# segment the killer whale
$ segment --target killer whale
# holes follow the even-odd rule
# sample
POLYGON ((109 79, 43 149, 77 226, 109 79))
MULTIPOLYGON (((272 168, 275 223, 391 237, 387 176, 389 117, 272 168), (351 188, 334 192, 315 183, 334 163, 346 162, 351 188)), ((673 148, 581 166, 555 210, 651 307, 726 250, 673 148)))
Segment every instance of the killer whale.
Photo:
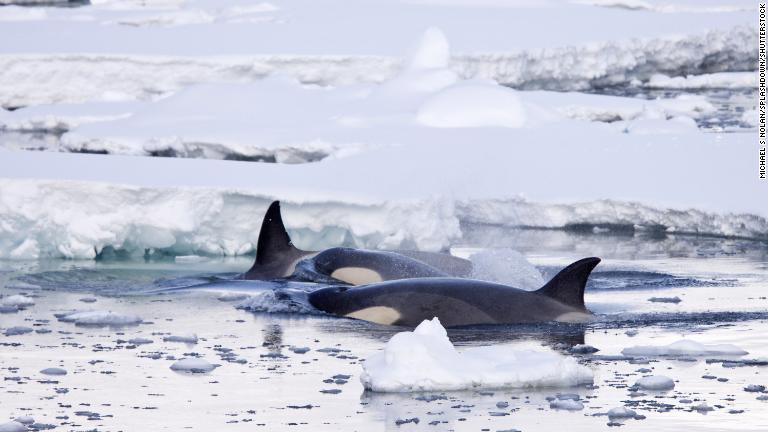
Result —
POLYGON ((269 207, 263 219, 257 245, 256 258, 252 267, 241 276, 242 279, 255 280, 268 280, 284 278, 301 281, 331 284, 345 283, 354 285, 365 284, 389 280, 423 277, 468 277, 472 270, 471 261, 445 254, 417 251, 380 251, 337 247, 319 251, 304 251, 294 246, 283 222, 279 201, 274 201, 269 207))
POLYGON ((590 319, 591 315, 584 303, 584 291, 588 277, 601 259, 592 257, 577 261, 562 270, 537 291, 527 291, 504 285, 484 281, 456 278, 422 278, 390 281, 355 287, 341 286, 322 288, 309 294, 308 300, 315 308, 334 315, 364 320, 385 325, 415 327, 424 320, 436 317, 447 327, 487 324, 509 324, 553 321, 568 322, 582 322, 590 319))

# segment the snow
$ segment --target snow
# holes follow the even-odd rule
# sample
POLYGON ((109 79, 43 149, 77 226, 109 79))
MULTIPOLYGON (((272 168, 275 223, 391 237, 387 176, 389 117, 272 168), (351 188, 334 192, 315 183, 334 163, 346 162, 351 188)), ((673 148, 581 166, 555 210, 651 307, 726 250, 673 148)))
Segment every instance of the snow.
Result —
POLYGON ((635 382, 635 386, 647 390, 668 390, 673 389, 675 385, 674 381, 670 378, 665 376, 659 375, 651 376, 643 377, 639 379, 635 382))
POLYGON ((515 388, 572 386, 593 382, 593 375, 590 369, 580 365, 574 359, 565 357, 550 350, 517 349, 507 346, 472 347, 459 351, 452 345, 438 318, 422 322, 413 332, 401 332, 391 338, 382 352, 374 354, 365 360, 360 378, 365 388, 377 392, 443 391, 483 388, 515 388))
POLYGON ((173 363, 170 368, 175 371, 195 373, 206 373, 211 371, 215 369, 219 365, 212 364, 205 360, 200 358, 187 358, 185 359, 179 360, 173 363))
POLYGON ((726 355, 741 356, 749 353, 734 345, 728 344, 709 345, 700 343, 692 340, 683 339, 667 345, 651 346, 639 346, 627 347, 620 352, 627 356, 697 356, 720 355, 726 355))
MULTIPOLYGON (((750 79, 739 71, 753 66, 756 32, 742 8, 719 14, 698 13, 694 4, 673 13, 643 13, 562 2, 534 6, 490 1, 468 7, 460 2, 397 3, 373 0, 347 5, 333 13, 336 0, 250 4, 193 0, 185 2, 104 2, 76 9, 42 9, 47 19, 4 22, 0 51, 0 106, 23 108, 0 112, 0 133, 8 148, 43 148, 65 152, 111 152, 111 156, 0 151, 0 259, 74 258, 91 259, 108 246, 137 255, 156 250, 182 256, 238 255, 253 252, 261 213, 273 198, 286 202, 286 222, 298 245, 310 250, 347 242, 366 248, 442 250, 462 237, 465 223, 554 228, 577 224, 617 224, 643 230, 766 239, 768 215, 754 198, 761 192, 751 173, 753 155, 747 134, 711 134, 700 131, 694 122, 717 111, 704 97, 687 95, 653 100, 528 89, 590 89, 612 84, 664 82, 691 74, 682 85, 735 85, 750 79), (268 164, 128 157, 124 155, 275 161, 268 164), (567 45, 544 24, 563 17, 561 30, 571 35, 567 45), (58 30, 67 38, 28 37, 58 30), (305 35, 315 31, 326 36, 307 45, 305 35), (484 22, 484 31, 478 32, 466 22, 484 22), (680 166, 696 167, 682 178, 680 166), (41 132, 50 140, 31 139, 41 132), (391 35, 396 16, 398 33, 391 35)), ((520 285, 535 286, 536 274, 520 275, 520 285)), ((3 18, 21 13, 19 7, 0 8, 3 18)))
POLYGON ((522 103, 516 91, 498 85, 494 82, 478 82, 468 81, 443 90, 427 99, 418 110, 416 118, 419 123, 427 126, 447 128, 468 127, 505 127, 516 128, 521 127, 525 124, 526 116, 522 103))
POLYGON ((539 5, 515 5, 473 4, 473 8, 442 3, 420 4, 368 0, 351 4, 337 0, 306 2, 293 1, 245 5, 237 1, 216 2, 193 0, 176 4, 135 4, 129 7, 112 2, 73 9, 39 9, 4 7, 0 12, 5 37, 0 42, 0 106, 11 107, 70 102, 92 102, 113 99, 152 100, 196 83, 253 82, 271 75, 287 75, 307 84, 338 85, 381 82, 393 78, 409 62, 400 60, 405 48, 426 29, 431 29, 424 38, 424 50, 413 49, 416 68, 446 63, 452 73, 464 79, 488 79, 522 88, 542 88, 560 90, 582 90, 651 79, 655 73, 672 77, 747 70, 754 65, 757 36, 748 7, 714 14, 696 14, 697 4, 682 13, 644 14, 573 4, 567 1, 545 2, 539 5), (450 54, 440 31, 449 37, 454 54, 450 54), (68 37, 54 38, 42 37, 48 31, 68 37), (552 32, 547 24, 558 21, 558 32, 552 32), (323 34, 306 44, 306 35, 323 34), (483 31, 478 31, 472 23, 483 22, 483 31))
POLYGON ((93 326, 121 326, 141 324, 142 320, 139 316, 124 314, 108 311, 85 311, 81 312, 75 312, 58 316, 59 321, 73 323, 78 325, 93 326))

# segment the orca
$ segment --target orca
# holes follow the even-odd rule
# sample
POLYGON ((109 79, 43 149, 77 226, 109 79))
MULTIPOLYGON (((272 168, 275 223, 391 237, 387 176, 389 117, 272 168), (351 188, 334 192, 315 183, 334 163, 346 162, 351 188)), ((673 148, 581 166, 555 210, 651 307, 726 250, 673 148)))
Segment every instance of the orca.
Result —
POLYGON ((468 277, 472 270, 471 261, 445 254, 417 251, 383 251, 336 247, 320 251, 303 251, 294 246, 282 220, 279 201, 275 201, 269 207, 263 219, 257 245, 256 258, 252 267, 242 275, 241 279, 260 280, 269 280, 287 278, 298 281, 332 284, 344 283, 354 285, 365 284, 389 280, 422 277, 468 277))
POLYGON ((308 299, 312 306, 329 314, 387 325, 414 327, 425 320, 437 317, 444 326, 449 327, 489 324, 516 324, 554 321, 565 322, 583 322, 591 320, 592 315, 584 303, 584 292, 588 276, 601 259, 593 257, 577 261, 562 270, 541 288, 535 291, 526 291, 501 284, 469 279, 439 277, 396 280, 354 287, 336 286, 318 289, 309 294, 308 299))
POLYGON ((242 279, 255 280, 268 280, 288 277, 294 273, 296 264, 299 260, 316 252, 300 250, 294 246, 285 228, 282 218, 279 201, 273 201, 269 207, 263 219, 257 243, 256 256, 254 263, 250 269, 242 275, 242 279))

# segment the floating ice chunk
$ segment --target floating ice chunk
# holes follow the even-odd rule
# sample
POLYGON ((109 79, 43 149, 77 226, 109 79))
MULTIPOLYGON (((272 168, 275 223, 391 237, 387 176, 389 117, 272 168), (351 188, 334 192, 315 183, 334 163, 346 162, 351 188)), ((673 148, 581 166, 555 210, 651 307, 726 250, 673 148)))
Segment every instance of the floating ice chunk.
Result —
POLYGON ((188 358, 177 361, 170 366, 170 369, 176 371, 196 373, 203 373, 210 372, 220 365, 212 364, 205 360, 200 358, 188 358))
POLYGON ((550 402, 550 408, 554 409, 574 411, 585 409, 583 403, 577 400, 570 399, 558 400, 560 399, 550 402))
POLYGON ((35 303, 34 299, 25 295, 17 294, 18 295, 13 295, 0 299, 0 305, 7 306, 15 306, 18 308, 23 308, 34 305, 35 303))
POLYGON ((676 304, 681 302, 682 301, 679 297, 675 296, 676 297, 652 297, 648 299, 649 302, 666 303, 674 303, 676 304))
POLYGON ((194 344, 198 343, 198 339, 197 335, 182 335, 184 336, 176 335, 172 335, 163 338, 163 341, 168 342, 176 342, 183 343, 194 344))
POLYGON ((700 404, 693 406, 693 410, 703 413, 709 412, 710 411, 714 411, 714 408, 706 404, 708 403, 704 402, 700 403, 700 404))
POLYGON ((419 123, 426 126, 445 128, 486 127, 501 127, 518 128, 524 126, 526 119, 525 110, 516 91, 490 82, 471 80, 449 87, 428 98, 419 109, 416 118, 419 123))
POLYGON ((97 300, 97 298, 93 297, 83 297, 78 300, 85 303, 95 303, 97 300))
POLYGON ((572 347, 571 347, 569 351, 574 354, 591 354, 599 351, 600 350, 590 345, 583 344, 579 344, 572 347))
POLYGON ((593 374, 590 369, 581 365, 573 358, 568 358, 549 350, 543 351, 526 350, 509 347, 482 347, 468 348, 459 353, 452 344, 438 318, 423 321, 413 332, 401 332, 392 337, 386 345, 384 351, 373 355, 365 361, 360 379, 366 389, 381 392, 438 391, 484 388, 573 386, 593 382, 593 374))
POLYGON ((0 313, 15 313, 19 311, 19 310, 18 306, 14 305, 4 305, 0 304, 0 313))
POLYGON ((13 421, 1 424, 0 425, 0 432, 26 432, 28 431, 27 427, 23 424, 16 421, 13 421))
POLYGON ((146 338, 139 337, 137 338, 133 338, 128 340, 129 343, 134 345, 138 345, 149 344, 153 343, 153 340, 146 338))
POLYGON ((638 379, 634 385, 640 388, 648 390, 668 390, 673 389, 675 385, 674 381, 670 378, 665 376, 659 375, 649 376, 638 379))
POLYGON ((41 374, 47 375, 60 376, 67 375, 67 371, 65 369, 56 367, 50 367, 52 368, 47 368, 40 371, 41 374))
POLYGON ((29 425, 35 423, 34 418, 30 416, 26 415, 25 416, 21 416, 14 419, 17 422, 25 425, 29 425))
POLYGON ((764 392, 766 389, 765 385, 749 384, 744 389, 744 391, 749 392, 764 392))
POLYGON ((702 344, 695 341, 683 339, 667 345, 653 346, 635 346, 626 348, 622 350, 622 354, 629 356, 695 356, 718 355, 730 355, 739 356, 748 354, 748 352, 734 345, 729 344, 709 345, 702 344))
POLYGON ((142 319, 136 315, 121 314, 109 311, 87 311, 83 312, 76 312, 59 316, 59 321, 73 323, 77 325, 94 326, 117 326, 136 325, 141 323, 142 319))
POLYGON ((639 332, 637 329, 630 329, 625 332, 626 336, 633 337, 640 333, 639 332))
POLYGON ((609 410, 607 414, 610 419, 633 418, 636 416, 636 411, 632 410, 625 407, 616 407, 618 408, 613 408, 609 410))
POLYGON ((9 336, 22 335, 33 332, 35 330, 31 328, 24 326, 15 326, 7 329, 4 331, 5 336, 9 336))

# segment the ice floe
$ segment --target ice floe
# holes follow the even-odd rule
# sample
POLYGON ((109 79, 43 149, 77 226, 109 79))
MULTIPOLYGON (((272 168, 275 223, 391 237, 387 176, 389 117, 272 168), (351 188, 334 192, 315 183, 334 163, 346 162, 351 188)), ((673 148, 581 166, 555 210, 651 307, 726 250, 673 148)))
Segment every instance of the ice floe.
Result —
POLYGON ((667 345, 647 346, 636 346, 624 348, 621 352, 627 356, 694 356, 723 355, 742 356, 748 354, 748 352, 732 344, 719 344, 709 345, 691 340, 683 339, 667 345))
POLYGON ((163 337, 163 341, 168 342, 174 342, 192 344, 198 344, 198 339, 197 335, 171 335, 163 337))
POLYGON ((185 359, 179 360, 173 363, 170 368, 175 371, 195 373, 204 373, 209 372, 215 369, 219 365, 212 364, 205 360, 200 358, 187 358, 185 359))
POLYGON ((0 432, 27 432, 28 430, 25 424, 15 421, 0 424, 0 432))
POLYGON ((640 378, 635 382, 635 386, 641 389, 648 390, 669 390, 674 389, 675 385, 674 381, 670 378, 665 376, 659 375, 653 375, 640 378))
POLYGON ((20 294, 12 295, 0 298, 0 306, 22 308, 24 308, 35 305, 35 301, 33 298, 20 294))
POLYGON ((573 386, 593 382, 593 372, 575 360, 548 350, 518 349, 503 346, 473 347, 459 351, 452 345, 438 319, 424 321, 412 332, 401 332, 392 337, 381 353, 376 353, 365 360, 360 379, 366 389, 381 392, 399 392, 471 389, 475 388, 540 387, 573 386))
POLYGON ((122 314, 110 311, 83 311, 77 312, 58 314, 57 319, 63 322, 73 323, 78 325, 91 326, 123 326, 140 324, 143 320, 139 316, 128 314, 122 314))

